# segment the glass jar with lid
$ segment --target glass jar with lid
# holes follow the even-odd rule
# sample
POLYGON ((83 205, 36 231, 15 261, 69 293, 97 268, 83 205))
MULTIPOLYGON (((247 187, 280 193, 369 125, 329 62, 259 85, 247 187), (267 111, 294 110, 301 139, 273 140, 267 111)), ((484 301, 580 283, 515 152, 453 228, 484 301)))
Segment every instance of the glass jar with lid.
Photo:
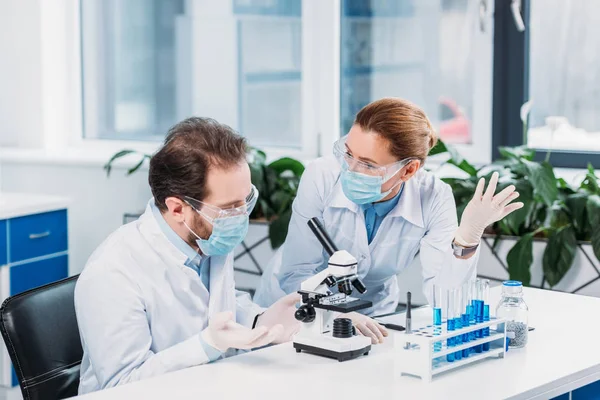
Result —
POLYGON ((528 334, 528 307, 523 299, 523 287, 522 282, 510 280, 502 283, 502 297, 496 309, 496 316, 499 318, 507 318, 506 326, 507 336, 509 339, 509 348, 522 348, 527 344, 528 334))

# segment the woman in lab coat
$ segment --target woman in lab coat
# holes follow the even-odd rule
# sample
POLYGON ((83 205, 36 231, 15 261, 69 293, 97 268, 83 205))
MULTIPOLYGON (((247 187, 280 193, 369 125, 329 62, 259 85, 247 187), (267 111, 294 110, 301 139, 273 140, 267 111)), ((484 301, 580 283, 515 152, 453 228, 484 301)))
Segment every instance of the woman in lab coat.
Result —
MULTIPOLYGON (((357 114, 355 122, 347 135, 335 143, 333 155, 318 159, 308 166, 302 178, 293 209, 288 235, 281 253, 272 260, 255 298, 258 304, 269 305, 285 294, 299 290, 301 282, 325 268, 329 258, 306 224, 311 217, 318 217, 338 247, 348 251, 358 259, 358 273, 367 288, 365 295, 353 295, 373 302, 373 307, 363 311, 368 315, 379 315, 395 311, 400 298, 397 277, 419 253, 422 267, 424 293, 429 297, 432 286, 437 283, 452 286, 458 285, 475 275, 479 243, 485 227, 521 207, 523 203, 511 203, 519 195, 512 185, 495 195, 498 176, 494 173, 484 194, 485 179, 480 180, 473 198, 465 210, 459 227, 451 188, 422 167, 428 153, 438 140, 425 113, 416 105, 398 98, 385 98, 367 105, 357 114)), ((371 336, 374 343, 380 342, 386 330, 364 315, 351 312, 350 316, 363 334, 371 336)))

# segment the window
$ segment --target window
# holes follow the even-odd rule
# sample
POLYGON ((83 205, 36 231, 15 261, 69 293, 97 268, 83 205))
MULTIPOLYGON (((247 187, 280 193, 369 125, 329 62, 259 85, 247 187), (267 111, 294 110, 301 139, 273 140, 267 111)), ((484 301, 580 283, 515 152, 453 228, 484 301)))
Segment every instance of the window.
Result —
POLYGON ((405 98, 423 107, 442 139, 449 143, 468 145, 462 147, 461 152, 475 162, 489 161, 491 128, 492 43, 491 12, 489 3, 465 0, 408 0, 386 1, 342 0, 341 47, 341 134, 347 133, 358 110, 371 101, 388 96, 405 98))
POLYGON ((211 117, 228 124, 248 138, 252 145, 262 147, 278 147, 313 154, 317 146, 315 130, 303 119, 303 96, 309 96, 303 70, 303 4, 302 0, 233 0, 225 1, 155 0, 81 0, 84 131, 85 139, 132 140, 161 140, 171 125, 191 115, 211 117), (306 137, 308 129, 315 136, 314 140, 306 137))
POLYGON ((556 167, 585 168, 589 162, 597 166, 600 162, 600 118, 597 114, 600 104, 600 73, 597 66, 600 58, 596 50, 600 44, 596 20, 600 9, 600 3, 593 0, 564 1, 556 0, 522 0, 521 16, 524 23, 524 30, 520 33, 515 22, 519 17, 513 13, 509 2, 500 2, 496 12, 496 35, 497 39, 495 65, 494 100, 494 145, 516 146, 525 144, 537 150, 536 159, 541 161, 548 157, 551 164, 556 167), (532 100, 526 133, 519 117, 519 109, 526 100, 532 100))
POLYGON ((530 0, 529 43, 529 98, 533 101, 529 120, 528 145, 534 148, 573 151, 600 151, 600 51, 600 28, 598 24, 598 16, 600 12, 600 2, 593 0, 564 1, 560 0, 530 0))

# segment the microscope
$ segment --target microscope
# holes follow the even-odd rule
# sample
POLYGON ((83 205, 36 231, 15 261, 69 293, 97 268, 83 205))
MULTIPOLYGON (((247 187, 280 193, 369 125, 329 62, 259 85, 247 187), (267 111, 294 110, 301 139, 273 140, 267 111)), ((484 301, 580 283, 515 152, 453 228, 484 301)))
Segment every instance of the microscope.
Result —
POLYGON ((295 313, 295 318, 303 323, 299 332, 294 336, 293 345, 298 353, 303 351, 314 354, 336 359, 341 362, 368 354, 371 348, 371 338, 357 335, 351 320, 342 316, 335 318, 340 314, 372 307, 372 302, 350 297, 354 288, 361 294, 366 292, 366 288, 357 275, 357 259, 345 250, 338 250, 333 242, 317 218, 313 218, 308 221, 308 225, 330 257, 326 269, 301 283, 302 304, 295 313), (329 290, 337 285, 339 293, 335 294, 329 290))

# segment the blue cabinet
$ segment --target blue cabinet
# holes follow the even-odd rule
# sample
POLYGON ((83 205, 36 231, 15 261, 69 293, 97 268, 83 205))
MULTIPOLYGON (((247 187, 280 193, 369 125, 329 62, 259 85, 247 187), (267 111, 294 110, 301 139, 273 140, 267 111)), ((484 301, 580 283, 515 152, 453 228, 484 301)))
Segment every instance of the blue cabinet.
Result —
MULTIPOLYGON (((67 209, 61 209, 25 215, 16 215, 0 220, 0 266, 2 270, 0 276, 3 282, 0 286, 2 298, 15 295, 36 287, 66 278, 68 274, 68 252, 67 209)), ((9 386, 17 386, 18 382, 7 355, 6 350, 2 357, 0 378, 0 385, 9 386), (12 370, 10 377, 5 372, 12 370)))
POLYGON ((55 211, 16 218, 10 220, 9 230, 8 234, 10 238, 10 262, 13 263, 46 255, 62 252, 67 250, 67 214, 66 210, 55 211))
POLYGON ((10 267, 10 288, 11 294, 16 294, 63 279, 68 276, 68 257, 66 254, 10 267))
POLYGON ((8 252, 7 229, 7 225, 6 220, 0 220, 0 266, 4 265, 8 263, 8 255, 7 250, 8 252))

